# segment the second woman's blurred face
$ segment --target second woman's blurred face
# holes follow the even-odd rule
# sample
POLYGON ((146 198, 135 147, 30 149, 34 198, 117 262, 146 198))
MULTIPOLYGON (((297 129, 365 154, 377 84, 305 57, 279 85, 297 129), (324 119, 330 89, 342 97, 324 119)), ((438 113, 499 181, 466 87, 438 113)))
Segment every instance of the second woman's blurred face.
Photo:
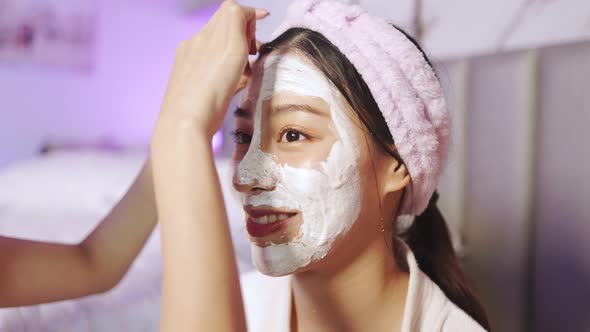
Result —
POLYGON ((241 194, 247 218, 247 229, 251 240, 253 259, 258 269, 265 274, 278 276, 294 272, 325 256, 329 251, 334 241, 348 231, 359 217, 362 203, 359 168, 359 145, 355 127, 341 95, 318 70, 300 57, 290 53, 282 54, 272 54, 259 61, 255 67, 241 106, 236 112, 237 117, 234 186, 241 194))

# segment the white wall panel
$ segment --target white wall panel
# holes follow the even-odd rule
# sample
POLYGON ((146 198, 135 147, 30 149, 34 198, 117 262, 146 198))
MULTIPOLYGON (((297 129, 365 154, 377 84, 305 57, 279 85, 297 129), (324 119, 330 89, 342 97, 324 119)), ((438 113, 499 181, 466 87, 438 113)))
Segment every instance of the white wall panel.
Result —
POLYGON ((379 0, 358 0, 358 3, 365 8, 371 13, 385 18, 389 22, 394 24, 405 30, 405 31, 413 35, 414 6, 415 0, 391 0, 387 1, 379 0))
POLYGON ((540 57, 541 69, 540 96, 540 119, 538 132, 537 185, 535 204, 535 213, 537 222, 536 255, 534 275, 535 285, 535 331, 590 331, 590 132, 590 43, 581 44, 543 50, 540 57))
POLYGON ((523 52, 476 58, 471 61, 469 79, 470 90, 468 98, 466 151, 467 155, 466 192, 466 268, 475 279, 477 287, 489 311, 496 331, 523 331, 526 291, 525 283, 527 275, 528 235, 531 179, 530 160, 532 148, 530 139, 533 128, 531 107, 535 63, 533 54, 523 52))
POLYGON ((590 1, 582 0, 489 0, 485 1, 459 0, 424 0, 425 48, 438 58, 443 59, 493 53, 499 49, 510 50, 545 46, 568 41, 581 41, 590 39, 590 1))

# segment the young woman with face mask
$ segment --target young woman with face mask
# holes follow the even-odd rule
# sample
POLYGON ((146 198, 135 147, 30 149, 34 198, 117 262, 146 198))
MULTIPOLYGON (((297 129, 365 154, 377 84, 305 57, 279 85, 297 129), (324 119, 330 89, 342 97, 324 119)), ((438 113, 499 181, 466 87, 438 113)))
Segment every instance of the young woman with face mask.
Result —
POLYGON ((449 132, 449 118, 440 86, 432 67, 416 43, 404 33, 356 7, 328 1, 297 1, 275 39, 257 50, 254 32, 256 20, 268 14, 226 0, 201 32, 180 46, 152 141, 152 159, 156 197, 162 228, 164 270, 161 330, 272 331, 481 331, 489 328, 485 313, 466 281, 451 247, 448 230, 436 206, 436 186, 445 159, 449 132), (243 275, 240 286, 222 199, 209 142, 220 124, 233 93, 248 77, 248 81, 240 107, 236 109, 234 186, 242 198, 253 259, 260 273, 243 275), (395 228, 400 215, 415 216, 412 225, 399 234, 395 228), (246 56, 259 50, 259 59, 250 67, 246 56), (210 82, 206 89, 195 90, 204 79, 210 82))

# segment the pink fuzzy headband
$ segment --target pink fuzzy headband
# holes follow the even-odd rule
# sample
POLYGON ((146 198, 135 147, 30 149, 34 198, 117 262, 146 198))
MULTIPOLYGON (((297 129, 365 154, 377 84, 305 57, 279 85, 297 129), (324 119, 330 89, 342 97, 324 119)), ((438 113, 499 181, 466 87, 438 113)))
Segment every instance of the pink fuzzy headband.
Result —
POLYGON ((348 5, 338 1, 297 0, 289 7, 286 19, 275 33, 275 37, 292 27, 302 27, 321 33, 336 46, 351 62, 364 79, 377 103, 387 123, 399 153, 404 161, 411 176, 413 185, 407 189, 400 211, 400 215, 418 215, 425 210, 436 187, 445 161, 450 132, 450 118, 441 86, 434 72, 421 53, 408 38, 395 28, 382 19, 371 15, 357 5, 348 5))

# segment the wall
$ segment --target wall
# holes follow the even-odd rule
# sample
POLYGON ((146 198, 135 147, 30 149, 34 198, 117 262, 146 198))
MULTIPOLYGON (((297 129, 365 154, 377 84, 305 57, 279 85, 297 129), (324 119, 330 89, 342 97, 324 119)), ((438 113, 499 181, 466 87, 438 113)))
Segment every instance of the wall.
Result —
MULTIPOLYGON (((88 74, 65 71, 53 68, 0 65, 0 168, 8 162, 33 156, 44 140, 71 138, 77 141, 94 141, 106 138, 129 144, 147 144, 165 87, 176 45, 199 29, 212 11, 211 6, 191 15, 181 13, 183 1, 145 0, 98 0, 99 12, 95 69, 88 74)), ((586 38, 590 37, 590 3, 571 0, 472 1, 464 0, 424 0, 425 33, 423 45, 433 59, 442 60, 473 54, 490 53, 500 48, 509 49, 542 45, 586 38)), ((384 1, 380 0, 348 0, 360 4, 412 32, 413 0, 384 1)), ((287 1, 243 0, 244 4, 265 7, 273 14, 259 24, 260 40, 269 40, 271 32, 284 16, 287 1)))
POLYGON ((538 125, 535 180, 536 186, 534 201, 535 232, 533 274, 531 279, 534 289, 535 312, 533 331, 590 331, 589 305, 590 291, 590 200, 590 133, 587 128, 590 123, 590 96, 588 92, 590 72, 590 42, 549 48, 540 54, 538 125))
MULTIPOLYGON (((434 58, 441 60, 469 56, 490 54, 500 50, 507 51, 585 40, 590 38, 590 1, 568 0, 499 0, 495 1, 449 0, 421 0, 423 9, 422 18, 424 33, 422 44, 434 58)), ((413 26, 414 4, 417 0, 397 0, 393 1, 373 0, 356 0, 376 14, 387 17, 390 21, 410 30, 413 26)))
POLYGON ((587 298, 590 294, 590 268, 588 257, 590 238, 590 159, 590 136, 585 128, 590 121, 588 91, 590 72, 590 43, 580 42, 536 49, 473 57, 438 64, 437 69, 446 88, 455 124, 451 159, 441 183, 441 207, 450 224, 465 267, 486 307, 496 331, 589 331, 587 298))
MULTIPOLYGON (((498 331, 581 331, 590 329, 585 303, 590 295, 589 234, 590 168, 588 86, 590 50, 588 43, 569 43, 590 39, 590 1, 557 0, 511 1, 425 0, 425 23, 424 47, 438 63, 437 69, 446 88, 455 122, 455 133, 450 162, 441 185, 441 204, 453 228, 453 238, 483 298, 498 331), (532 52, 522 48, 560 44, 532 52), (505 52, 492 55, 500 48, 505 52)), ((146 144, 159 107, 177 43, 197 31, 211 11, 206 9, 198 16, 180 15, 174 4, 161 0, 101 0, 100 7, 96 68, 90 75, 40 68, 0 66, 0 167, 8 162, 33 155, 43 139, 55 137, 91 140, 105 136, 131 143, 138 142, 146 144)), ((410 0, 399 0, 396 5, 376 0, 358 0, 371 10, 386 16, 403 27, 411 29, 413 12, 410 0)), ((283 1, 247 0, 243 3, 269 8, 272 15, 259 24, 261 40, 269 40, 272 29, 281 20, 285 9, 283 1)))
POLYGON ((159 108, 173 60, 175 49, 180 40, 189 37, 203 25, 212 10, 204 10, 198 15, 189 16, 181 13, 173 2, 149 0, 100 0, 99 9, 95 69, 89 73, 74 72, 55 68, 0 65, 0 167, 11 161, 33 156, 42 142, 47 139, 61 140, 69 138, 79 141, 92 141, 108 138, 130 144, 147 144, 159 108))

